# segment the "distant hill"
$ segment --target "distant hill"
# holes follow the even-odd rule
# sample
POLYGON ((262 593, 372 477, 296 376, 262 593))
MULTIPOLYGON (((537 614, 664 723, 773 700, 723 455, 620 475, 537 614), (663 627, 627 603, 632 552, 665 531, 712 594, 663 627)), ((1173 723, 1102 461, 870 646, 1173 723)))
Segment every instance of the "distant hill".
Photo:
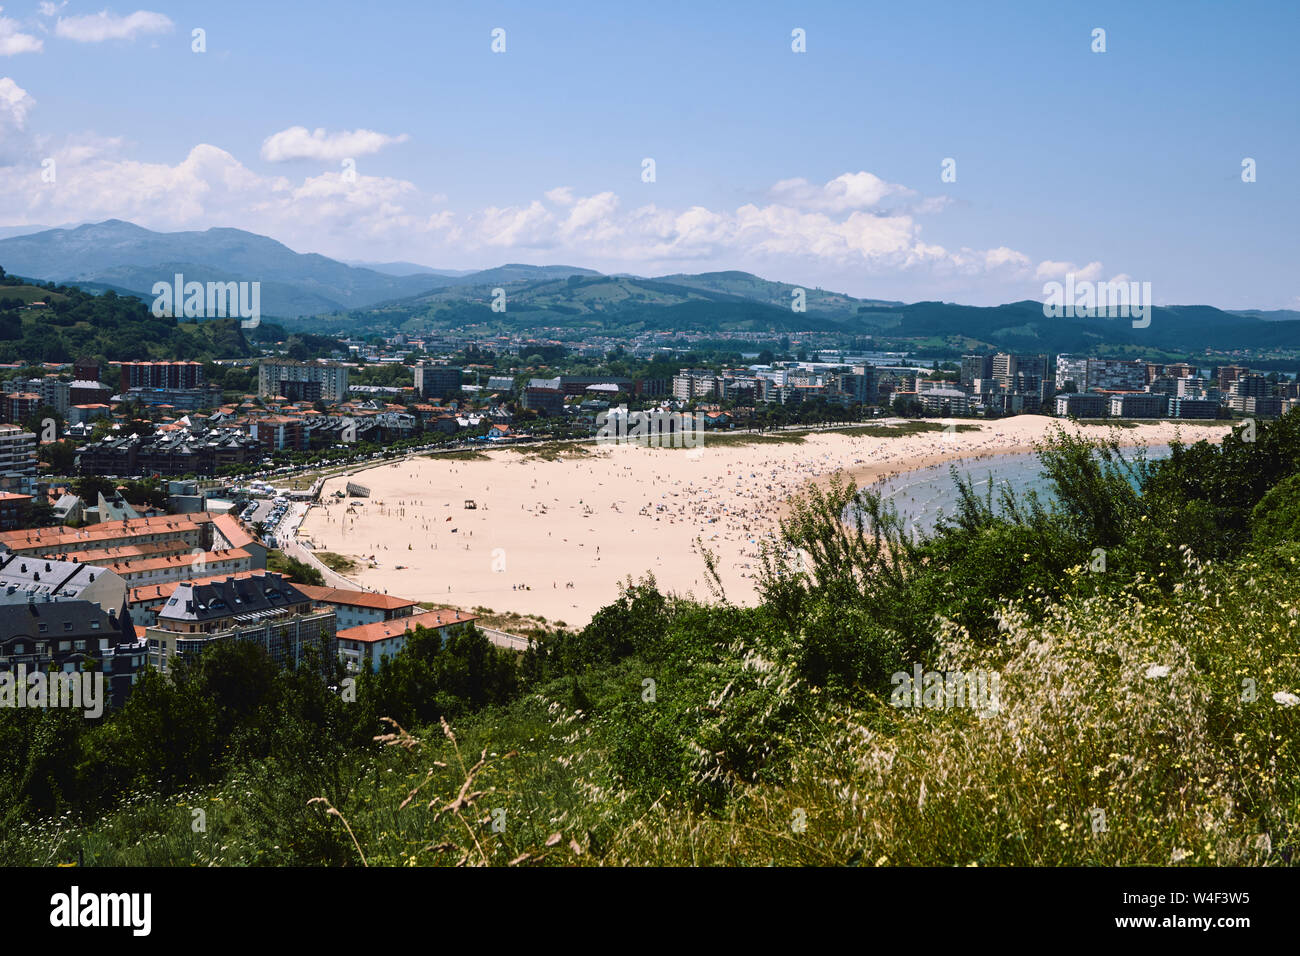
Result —
POLYGON ((1250 316, 1267 321, 1300 321, 1300 311, 1282 309, 1280 310, 1230 310, 1234 315, 1250 316))
POLYGON ((934 302, 915 303, 890 309, 863 311, 864 331, 871 332, 882 346, 895 343, 911 346, 963 348, 982 346, 1025 352, 1141 355, 1156 350, 1181 355, 1199 354, 1209 350, 1225 352, 1240 349, 1300 349, 1300 325, 1286 322, 1270 322, 1251 315, 1229 312, 1208 306, 1153 307, 1148 328, 1133 328, 1131 318, 1045 318, 1042 303, 1030 300, 991 307, 976 307, 934 302))
POLYGON ((374 262, 351 260, 339 260, 352 267, 363 268, 389 275, 399 276, 418 275, 425 275, 451 277, 458 277, 472 274, 475 270, 452 270, 436 269, 426 266, 408 262, 374 262))
POLYGON ((58 229, 0 240, 0 265, 10 272, 48 281, 104 283, 149 294, 155 281, 170 281, 175 271, 183 271, 187 281, 261 281, 263 313, 272 316, 296 316, 334 310, 359 308, 421 292, 437 284, 438 277, 386 275, 372 270, 351 267, 321 255, 296 253, 277 241, 237 229, 215 228, 200 232, 159 233, 117 219, 70 229, 58 229))
POLYGON ((790 308, 793 300, 792 293, 798 288, 804 288, 807 310, 836 315, 854 315, 863 307, 900 306, 901 302, 879 300, 859 299, 840 293, 789 283, 766 280, 749 273, 738 271, 726 271, 698 274, 674 274, 657 277, 656 281, 729 294, 783 308, 790 308))
POLYGON ((470 273, 456 277, 446 284, 447 287, 482 285, 498 286, 522 282, 536 282, 554 279, 564 279, 571 275, 584 276, 600 276, 601 274, 593 270, 563 265, 545 266, 537 266, 522 264, 507 264, 502 266, 470 273))
POLYGON ((902 303, 854 296, 733 271, 658 276, 609 275, 577 266, 510 263, 469 273, 435 269, 406 261, 349 265, 317 254, 300 254, 271 239, 236 229, 159 233, 117 220, 0 239, 0 266, 14 274, 78 285, 88 291, 134 295, 151 304, 153 284, 183 273, 187 281, 260 281, 262 314, 306 331, 371 332, 377 329, 486 329, 527 331, 546 328, 627 336, 641 331, 772 332, 820 331, 858 339, 869 337, 876 348, 953 353, 982 349, 1123 355, 1166 354, 1189 357, 1210 350, 1228 353, 1244 349, 1285 357, 1300 349, 1300 311, 1223 310, 1194 304, 1154 309, 1149 328, 1135 329, 1127 318, 1048 319, 1036 300, 980 308, 940 302, 902 303), (495 289, 505 290, 506 312, 491 311, 495 289), (803 288, 806 312, 792 311, 792 293, 803 288))

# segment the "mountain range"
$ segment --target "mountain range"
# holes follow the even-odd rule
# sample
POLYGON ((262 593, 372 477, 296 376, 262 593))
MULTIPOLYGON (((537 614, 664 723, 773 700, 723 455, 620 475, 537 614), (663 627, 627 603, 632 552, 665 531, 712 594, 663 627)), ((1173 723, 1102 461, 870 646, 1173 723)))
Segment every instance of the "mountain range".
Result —
MULTIPOLYGON (((483 327, 518 329, 557 328, 626 334, 642 330, 794 332, 817 331, 870 340, 878 347, 958 352, 985 347, 1020 351, 1124 354, 1155 350, 1172 355, 1248 350, 1261 354, 1287 354, 1300 348, 1300 313, 1293 311, 1224 310, 1204 305, 1154 307, 1149 328, 1134 329, 1128 319, 1045 319, 1041 303, 1032 300, 980 308, 939 302, 906 303, 860 298, 817 288, 803 288, 806 312, 791 309, 801 287, 737 271, 658 276, 608 275, 577 266, 507 264, 479 271, 445 270, 409 262, 341 262, 321 255, 297 253, 273 239, 234 228, 168 233, 154 232, 119 219, 0 237, 0 266, 11 274, 152 300, 152 286, 181 272, 188 282, 260 280, 263 316, 322 331, 483 327), (507 311, 494 313, 490 305, 499 288, 506 294, 507 311)), ((3 234, 38 227, 0 227, 3 234)))

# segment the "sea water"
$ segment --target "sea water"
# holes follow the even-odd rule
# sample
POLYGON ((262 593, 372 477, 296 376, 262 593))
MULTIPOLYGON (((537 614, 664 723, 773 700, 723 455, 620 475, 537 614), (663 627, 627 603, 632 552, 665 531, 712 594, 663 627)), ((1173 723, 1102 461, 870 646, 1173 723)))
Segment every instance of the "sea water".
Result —
MULTIPOLYGON (((1003 487, 1008 488, 1021 500, 1030 491, 1036 492, 1045 506, 1052 502, 1052 483, 1044 474, 1043 465, 1036 452, 1021 452, 957 459, 921 469, 902 473, 874 484, 870 487, 892 504, 909 529, 929 534, 941 516, 952 517, 956 512, 960 501, 952 471, 953 467, 963 479, 970 477, 976 495, 982 500, 993 483, 993 505, 997 511, 1003 487)), ((1153 460, 1169 457, 1169 445, 1152 445, 1145 449, 1146 459, 1153 460)), ((1139 449, 1121 449, 1130 460, 1139 449)))

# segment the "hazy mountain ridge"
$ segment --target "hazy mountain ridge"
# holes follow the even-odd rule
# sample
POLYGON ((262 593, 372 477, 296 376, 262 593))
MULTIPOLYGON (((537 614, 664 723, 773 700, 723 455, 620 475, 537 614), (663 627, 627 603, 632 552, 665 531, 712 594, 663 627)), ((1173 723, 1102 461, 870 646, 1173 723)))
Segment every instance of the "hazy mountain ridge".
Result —
POLYGON ((1029 300, 985 307, 939 302, 906 303, 867 299, 733 271, 643 277, 629 274, 608 275, 578 266, 509 264, 462 274, 407 262, 348 264, 314 253, 297 253, 277 241, 238 229, 214 228, 199 232, 158 233, 117 219, 0 239, 0 265, 13 274, 137 296, 151 303, 153 284, 183 273, 187 281, 260 281, 262 314, 305 328, 344 332, 494 325, 523 331, 546 327, 626 335, 644 331, 818 331, 854 337, 870 336, 877 347, 958 351, 983 348, 1029 352, 1138 354, 1146 350, 1180 354, 1246 349, 1284 353, 1300 348, 1300 311, 1224 310, 1200 304, 1152 308, 1148 327, 1134 328, 1129 318, 1047 318, 1040 302, 1029 300), (505 293, 506 312, 490 309, 499 289, 505 293), (795 292, 803 289, 805 312, 794 312, 795 292))

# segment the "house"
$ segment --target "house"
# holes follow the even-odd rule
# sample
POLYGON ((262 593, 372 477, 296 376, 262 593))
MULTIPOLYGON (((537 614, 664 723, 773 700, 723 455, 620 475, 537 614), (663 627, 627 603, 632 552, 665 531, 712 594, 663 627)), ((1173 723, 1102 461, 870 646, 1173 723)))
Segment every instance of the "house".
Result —
POLYGON ((84 518, 84 502, 79 496, 69 493, 65 493, 59 497, 53 506, 53 515, 61 525, 73 522, 81 522, 84 518))
POLYGON ((414 600, 366 591, 297 584, 296 588, 319 605, 327 605, 335 611, 339 630, 411 616, 418 606, 414 600))
POLYGON ((405 616, 391 620, 344 629, 338 632, 339 653, 351 672, 359 671, 364 665, 377 672, 384 657, 393 657, 403 649, 417 626, 437 631, 441 640, 445 640, 451 628, 473 622, 476 617, 449 608, 405 616))

